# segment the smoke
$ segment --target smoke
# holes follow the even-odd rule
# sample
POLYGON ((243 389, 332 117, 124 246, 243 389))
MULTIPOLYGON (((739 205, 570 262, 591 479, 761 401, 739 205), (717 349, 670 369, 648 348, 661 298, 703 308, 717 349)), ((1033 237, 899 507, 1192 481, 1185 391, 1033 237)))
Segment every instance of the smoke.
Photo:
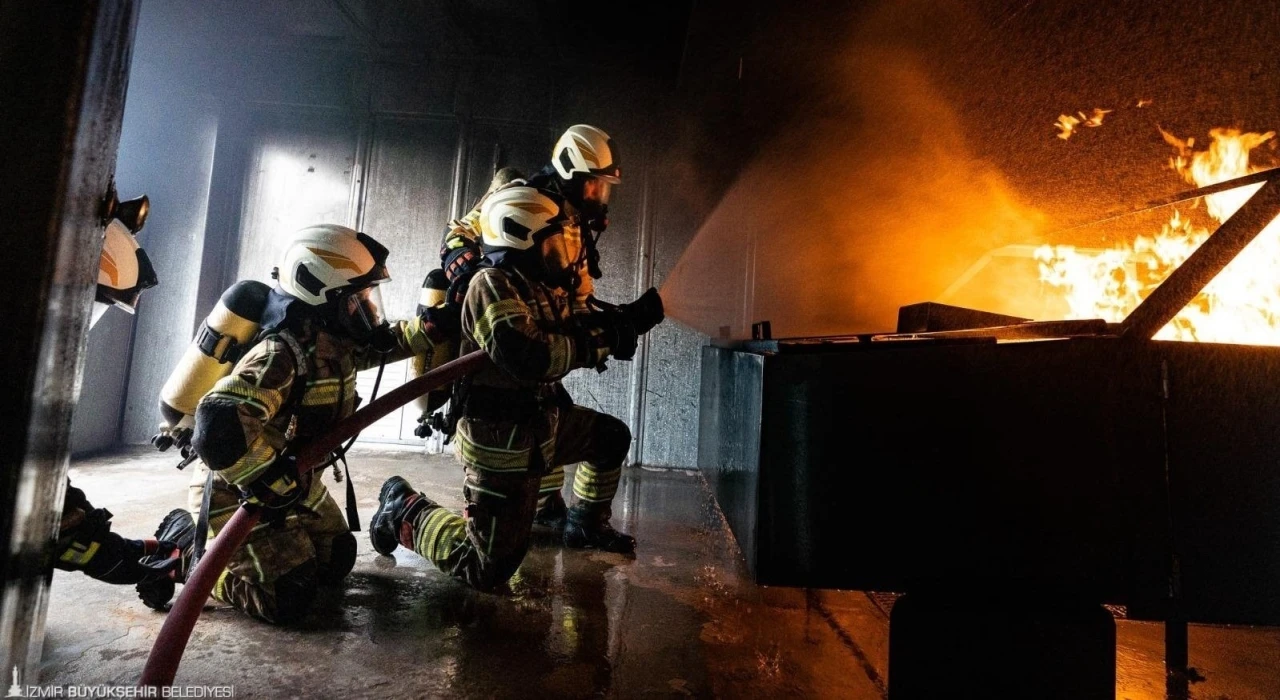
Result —
POLYGON ((776 337, 892 330, 899 306, 933 299, 987 251, 1012 243, 1033 241, 1044 217, 1021 202, 1000 172, 968 149, 957 115, 930 80, 918 51, 891 39, 880 17, 876 32, 854 31, 858 46, 829 54, 824 77, 825 94, 798 108, 796 116, 767 143, 708 217, 661 289, 671 316, 711 336, 746 336, 751 321, 770 320, 776 337))

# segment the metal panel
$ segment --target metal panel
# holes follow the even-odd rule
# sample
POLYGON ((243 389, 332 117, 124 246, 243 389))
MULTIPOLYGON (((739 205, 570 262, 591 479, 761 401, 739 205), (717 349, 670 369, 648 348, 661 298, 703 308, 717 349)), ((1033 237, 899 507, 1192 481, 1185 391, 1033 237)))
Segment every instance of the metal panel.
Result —
POLYGON ((85 367, 80 399, 73 413, 70 438, 70 451, 74 455, 101 450, 115 445, 121 428, 121 413, 125 397, 126 382, 129 378, 130 363, 126 361, 134 332, 135 316, 117 312, 106 313, 90 332, 86 348, 85 367))
MULTIPOLYGON (((439 267, 439 250, 442 234, 449 219, 449 203, 458 130, 453 120, 420 119, 380 119, 374 124, 372 149, 366 180, 363 229, 388 247, 391 252, 387 262, 393 279, 383 287, 384 301, 392 318, 407 318, 414 314, 423 279, 430 270, 439 267)), ((381 420, 362 434, 362 439, 373 439, 422 442, 412 435, 418 411, 411 405, 381 420)), ((383 394, 404 382, 407 376, 408 362, 387 366, 380 390, 383 394)), ((360 373, 358 381, 360 395, 370 397, 376 370, 360 373)))
POLYGON ((549 128, 523 124, 498 123, 479 120, 471 123, 465 148, 465 168, 461 207, 463 213, 470 210, 486 192, 496 169, 509 166, 517 167, 528 176, 549 162, 550 153, 554 138, 549 128))
POLYGON ((160 286, 143 294, 137 316, 109 312, 89 334, 82 398, 76 409, 72 431, 72 452, 102 449, 118 441, 144 442, 153 435, 157 424, 156 399, 159 389, 190 338, 196 307, 195 280, 200 274, 213 152, 218 127, 216 102, 210 95, 208 58, 215 35, 204 30, 214 9, 186 1, 173 3, 148 3, 139 16, 115 178, 122 197, 148 194, 151 204, 148 223, 138 236, 158 274, 160 286))
MULTIPOLYGON (((1131 594, 1129 554, 1138 529, 1131 519, 1150 510, 1141 495, 1161 491, 1163 476, 1158 370, 1149 359, 1117 354, 1118 341, 1111 339, 1001 345, 849 350, 843 353, 783 354, 764 357, 755 573, 760 583, 901 591, 933 586, 1025 585, 1119 600, 1131 594)), ((725 512, 744 507, 730 502, 725 512)))
POLYGON ((1280 376, 1280 351, 1274 348, 1090 338, 1048 342, 924 347, 874 344, 808 353, 802 345, 764 356, 721 347, 704 350, 700 459, 758 580, 767 584, 902 591, 955 588, 1045 591, 1087 600, 1127 603, 1132 617, 1163 619, 1172 613, 1198 623, 1279 624, 1280 526, 1273 516, 1280 506, 1280 395, 1272 378, 1280 376), (740 447, 758 427, 760 442, 756 484, 741 476, 753 471, 750 452, 740 447), (739 357, 762 358, 762 372, 739 357), (738 384, 759 385, 760 398, 738 384), (762 407, 759 419, 749 411, 757 399, 762 407), (724 406, 746 404, 739 415, 724 406))
MULTIPOLYGON (((646 424, 642 454, 644 464, 654 466, 688 468, 698 463, 698 420, 699 354, 708 338, 672 317, 650 332, 644 387, 644 419, 646 424)), ((696 207, 670 190, 670 170, 657 161, 653 166, 659 195, 653 198, 653 282, 659 289, 684 252, 697 227, 696 207)), ((721 265, 725 261, 708 261, 707 264, 721 265)))
POLYGON ((455 97, 461 72, 457 66, 433 62, 422 65, 408 66, 396 64, 377 64, 373 66, 372 104, 375 112, 388 114, 453 116, 455 97))
MULTIPOLYGON (((476 117, 502 121, 544 124, 549 123, 552 101, 557 92, 554 82, 559 71, 547 70, 545 64, 539 61, 514 61, 500 61, 476 62, 472 64, 465 111, 476 117)), ((545 162, 545 156, 538 159, 545 162)))
POLYGON ((731 530, 735 535, 750 570, 756 570, 756 534, 764 357, 759 355, 704 346, 701 354, 702 370, 700 391, 702 400, 699 422, 698 467, 704 472, 731 530))
POLYGON ((642 457, 642 462, 647 466, 678 468, 690 468, 697 463, 698 435, 698 365, 696 359, 706 342, 705 336, 669 320, 649 333, 643 419, 646 424, 642 457))
POLYGON ((137 314, 131 353, 109 352, 90 356, 87 362, 117 364, 128 358, 127 399, 120 417, 118 408, 111 410, 113 440, 118 425, 122 442, 144 443, 154 434, 158 423, 157 402, 161 387, 187 347, 194 328, 210 309, 198 307, 197 300, 218 124, 215 106, 210 99, 192 96, 171 107, 173 87, 159 76, 142 75, 141 90, 132 91, 124 126, 118 182, 123 193, 149 194, 152 212, 140 238, 157 271, 161 285, 143 295, 137 314), (168 109, 172 118, 155 127, 146 117, 150 111, 168 109))
POLYGON ((1280 584, 1280 480, 1280 393, 1276 386, 1280 373, 1280 351, 1274 348, 1171 342, 1156 344, 1169 364, 1169 463, 1174 509, 1175 546, 1179 554, 1183 610, 1192 621, 1224 623, 1280 624, 1280 598, 1274 594, 1280 584))
POLYGON ((335 223, 349 225, 349 209, 358 127, 352 119, 339 115, 291 111, 285 114, 269 110, 261 113, 253 133, 249 168, 235 269, 235 280, 256 279, 271 284, 270 273, 282 253, 282 243, 294 230, 313 223, 335 223))

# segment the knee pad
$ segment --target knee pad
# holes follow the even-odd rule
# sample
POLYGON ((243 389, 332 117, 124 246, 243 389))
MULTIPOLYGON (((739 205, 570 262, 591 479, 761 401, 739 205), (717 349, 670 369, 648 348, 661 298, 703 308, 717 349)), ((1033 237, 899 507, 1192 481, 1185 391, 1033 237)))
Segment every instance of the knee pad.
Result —
POLYGON ((328 562, 318 568, 317 575, 319 582, 323 584, 333 584, 341 582, 353 569, 357 554, 357 543, 354 535, 350 532, 344 532, 334 537, 330 546, 330 557, 328 562))
POLYGON ((316 595, 317 581, 317 565, 313 559, 287 572, 276 580, 274 587, 275 599, 275 613, 271 622, 279 624, 290 624, 301 620, 309 610, 316 595))
POLYGON ((598 422, 598 438, 601 442, 601 449, 603 454, 607 455, 611 463, 622 464, 630 450, 632 435, 626 423, 612 416, 602 415, 598 422))

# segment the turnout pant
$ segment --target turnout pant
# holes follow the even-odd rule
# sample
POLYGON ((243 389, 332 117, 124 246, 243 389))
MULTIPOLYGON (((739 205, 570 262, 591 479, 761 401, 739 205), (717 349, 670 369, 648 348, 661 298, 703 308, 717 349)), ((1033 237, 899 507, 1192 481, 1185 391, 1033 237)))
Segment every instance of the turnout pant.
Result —
POLYGON ((556 467, 583 461, 576 471, 574 489, 578 497, 576 507, 607 512, 615 494, 631 438, 627 425, 616 418, 577 405, 552 408, 529 422, 489 422, 464 417, 458 425, 456 453, 465 470, 464 496, 467 504, 462 517, 433 503, 412 515, 412 522, 401 528, 401 542, 446 572, 481 590, 490 590, 505 583, 517 570, 526 553, 543 478, 556 467))
MULTIPOLYGON (((257 619, 272 623, 287 623, 298 620, 306 614, 320 584, 340 582, 353 569, 356 553, 356 543, 343 513, 319 478, 320 474, 313 474, 306 496, 280 518, 259 522, 216 582, 212 595, 216 599, 229 604, 257 619)), ((239 494, 216 475, 210 508, 210 539, 220 532, 239 506, 239 494)), ((201 463, 193 477, 189 495, 189 507, 198 515, 209 470, 201 463)))

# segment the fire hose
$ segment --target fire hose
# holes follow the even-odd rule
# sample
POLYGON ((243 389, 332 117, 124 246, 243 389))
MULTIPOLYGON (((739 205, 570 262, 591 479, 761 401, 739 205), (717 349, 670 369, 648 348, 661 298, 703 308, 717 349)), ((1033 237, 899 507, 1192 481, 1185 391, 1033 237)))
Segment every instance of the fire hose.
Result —
MULTIPOLYGON (((243 504, 214 539, 188 579, 168 615, 153 645, 142 674, 140 686, 171 686, 196 621, 219 578, 235 551, 240 548, 261 517, 261 508, 243 504)), ((447 363, 406 383, 336 424, 332 430, 304 446, 298 454, 297 463, 300 472, 305 473, 324 463, 326 457, 346 440, 397 409, 418 397, 481 369, 489 360, 483 351, 478 350, 447 363)))

